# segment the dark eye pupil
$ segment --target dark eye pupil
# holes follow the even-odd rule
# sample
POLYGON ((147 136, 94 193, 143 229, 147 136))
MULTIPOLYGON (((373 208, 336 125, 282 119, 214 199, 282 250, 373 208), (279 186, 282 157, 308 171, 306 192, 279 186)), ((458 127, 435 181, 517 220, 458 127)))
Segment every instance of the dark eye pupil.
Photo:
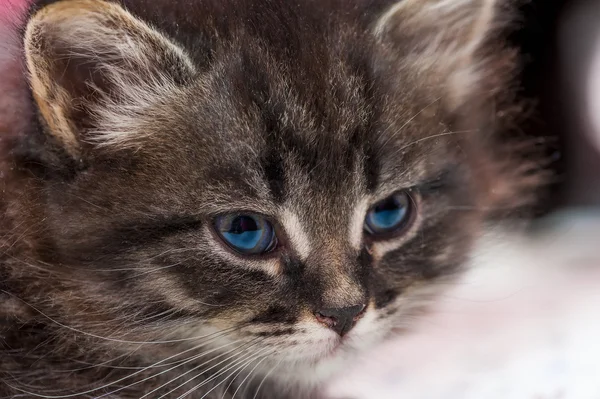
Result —
POLYGON ((254 219, 246 216, 237 216, 232 222, 230 230, 227 232, 234 234, 241 234, 245 232, 254 231, 259 230, 257 223, 254 219))
POLYGON ((375 212, 379 212, 394 211, 398 210, 399 206, 397 202, 392 199, 388 199, 375 207, 375 212))

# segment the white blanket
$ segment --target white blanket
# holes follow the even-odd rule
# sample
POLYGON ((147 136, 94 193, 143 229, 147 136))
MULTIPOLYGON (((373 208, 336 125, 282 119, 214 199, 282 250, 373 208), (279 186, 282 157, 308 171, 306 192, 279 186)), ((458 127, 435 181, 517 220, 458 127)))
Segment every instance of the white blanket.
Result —
POLYGON ((432 314, 422 319, 415 331, 383 346, 333 384, 330 391, 334 398, 376 399, 600 399, 600 216, 570 214, 563 217, 542 235, 535 237, 512 236, 496 237, 482 243, 473 261, 474 266, 455 288, 443 296, 432 314))

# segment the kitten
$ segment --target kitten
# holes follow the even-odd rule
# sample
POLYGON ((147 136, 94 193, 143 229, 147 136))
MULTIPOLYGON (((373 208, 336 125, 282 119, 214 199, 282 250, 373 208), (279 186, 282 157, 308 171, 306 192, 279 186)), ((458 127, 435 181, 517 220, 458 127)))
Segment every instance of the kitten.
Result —
POLYGON ((0 397, 207 398, 314 398, 331 376, 370 347, 410 328, 411 321, 459 274, 473 244, 487 222, 530 205, 546 176, 535 160, 524 160, 530 144, 499 141, 497 133, 511 127, 520 108, 513 102, 511 78, 516 66, 515 52, 503 41, 511 11, 494 0, 417 0, 389 1, 163 0, 66 0, 36 2, 23 27, 22 52, 31 108, 35 114, 17 130, 14 124, 4 126, 0 152, 0 301, 0 397))

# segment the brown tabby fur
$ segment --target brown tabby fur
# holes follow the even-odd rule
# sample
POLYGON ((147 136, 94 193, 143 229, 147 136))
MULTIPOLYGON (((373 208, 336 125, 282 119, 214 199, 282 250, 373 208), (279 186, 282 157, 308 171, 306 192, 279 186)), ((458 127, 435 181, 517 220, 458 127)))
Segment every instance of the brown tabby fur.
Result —
POLYGON ((485 223, 530 205, 545 176, 534 159, 524 160, 531 143, 499 142, 495 133, 510 128, 520 108, 513 101, 510 79, 516 65, 515 53, 504 45, 503 36, 510 13, 492 1, 403 0, 392 13, 393 0, 298 0, 124 0, 118 4, 97 0, 37 1, 27 18, 15 57, 24 64, 21 73, 27 88, 16 85, 14 96, 26 94, 10 124, 6 106, 0 117, 0 397, 141 398, 177 398, 189 391, 192 398, 315 397, 330 374, 356 353, 406 329, 440 289, 458 275, 485 223), (212 234, 212 219, 219 213, 253 211, 272 218, 282 245, 270 256, 247 258, 234 254, 212 234), (363 238, 357 243, 351 226, 361 226, 366 207, 398 190, 409 190, 415 203, 415 221, 403 235, 376 242, 363 238), (351 306, 359 301, 369 304, 366 313, 343 341, 317 322, 312 314, 319 308, 351 306))

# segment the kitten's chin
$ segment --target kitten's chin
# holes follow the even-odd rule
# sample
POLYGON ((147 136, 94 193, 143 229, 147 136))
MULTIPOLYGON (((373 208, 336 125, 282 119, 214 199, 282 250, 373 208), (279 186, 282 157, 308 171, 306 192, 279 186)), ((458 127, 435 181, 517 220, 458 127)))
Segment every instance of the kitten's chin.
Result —
POLYGON ((323 385, 342 371, 344 367, 356 360, 356 355, 344 352, 341 347, 339 350, 333 351, 317 358, 303 360, 290 360, 282 359, 275 361, 277 367, 270 376, 280 383, 287 385, 293 385, 306 388, 315 388, 323 385))
POLYGON ((300 391, 319 391, 343 372, 358 362, 362 352, 341 342, 339 346, 334 349, 324 352, 318 357, 304 361, 297 360, 293 361, 287 361, 283 360, 277 367, 277 371, 271 375, 278 385, 287 387, 295 392, 300 391))
POLYGON ((281 357, 276 378, 282 382, 288 383, 292 381, 307 387, 314 387, 323 385, 340 373, 357 363, 376 346, 384 342, 389 329, 375 321, 375 315, 373 314, 361 323, 360 323, 346 336, 342 338, 333 334, 315 344, 303 348, 300 352, 300 357, 297 353, 289 353, 281 357))

